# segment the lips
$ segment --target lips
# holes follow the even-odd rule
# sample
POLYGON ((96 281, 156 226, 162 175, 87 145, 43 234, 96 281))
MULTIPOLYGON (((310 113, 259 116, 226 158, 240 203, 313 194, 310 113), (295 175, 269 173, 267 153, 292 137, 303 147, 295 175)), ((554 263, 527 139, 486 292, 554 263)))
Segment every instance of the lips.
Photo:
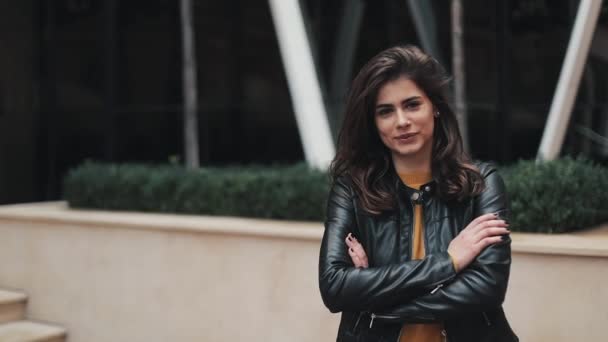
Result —
POLYGON ((417 134, 419 134, 415 132, 413 133, 408 133, 400 135, 395 138, 396 139, 400 141, 404 141, 408 140, 417 134))

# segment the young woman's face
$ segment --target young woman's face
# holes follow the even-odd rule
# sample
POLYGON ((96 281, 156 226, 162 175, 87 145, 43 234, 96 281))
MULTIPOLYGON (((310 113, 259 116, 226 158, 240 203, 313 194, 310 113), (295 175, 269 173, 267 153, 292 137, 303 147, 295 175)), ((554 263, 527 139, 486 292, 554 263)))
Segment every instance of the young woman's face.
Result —
POLYGON ((382 142, 388 147, 393 156, 393 160, 414 161, 426 160, 430 161, 433 142, 434 120, 434 106, 425 93, 412 81, 403 76, 393 81, 389 81, 380 88, 377 97, 374 116, 377 129, 382 142))

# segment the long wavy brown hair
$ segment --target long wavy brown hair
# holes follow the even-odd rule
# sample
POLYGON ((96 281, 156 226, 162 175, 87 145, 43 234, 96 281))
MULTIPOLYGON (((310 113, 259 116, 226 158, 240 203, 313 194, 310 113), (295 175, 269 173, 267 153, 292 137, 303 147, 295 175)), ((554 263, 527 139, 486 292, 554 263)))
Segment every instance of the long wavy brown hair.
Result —
POLYGON ((446 96, 450 79, 441 65, 433 58, 414 46, 408 45, 390 48, 381 52, 370 60, 360 71, 353 81, 351 88, 347 97, 344 119, 338 138, 337 153, 330 167, 330 174, 333 180, 345 175, 350 177, 363 209, 372 214, 378 214, 395 208, 395 188, 391 181, 395 173, 390 151, 381 141, 375 124, 374 111, 379 90, 384 84, 403 76, 412 81, 425 93, 440 114, 435 120, 432 153, 432 174, 436 182, 439 197, 446 201, 459 201, 478 194, 484 189, 484 181, 477 168, 473 165, 469 156, 465 153, 456 117, 449 104, 446 96))

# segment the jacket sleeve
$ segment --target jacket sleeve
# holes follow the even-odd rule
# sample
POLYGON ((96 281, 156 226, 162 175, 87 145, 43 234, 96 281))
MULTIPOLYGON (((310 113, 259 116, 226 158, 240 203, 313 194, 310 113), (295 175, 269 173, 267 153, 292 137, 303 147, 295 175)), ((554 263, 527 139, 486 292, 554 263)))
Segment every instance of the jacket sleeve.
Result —
MULTIPOLYGON (((511 261, 511 240, 509 236, 505 236, 502 242, 490 246, 483 250, 471 264, 457 275, 452 282, 448 282, 424 295, 377 314, 399 317, 404 321, 437 321, 465 313, 487 311, 498 307, 503 303, 506 293, 511 261)), ((475 200, 474 217, 489 213, 499 213, 501 217, 506 220, 509 212, 509 206, 504 183, 497 171, 492 168, 484 175, 486 188, 475 200)))
POLYGON ((334 184, 329 195, 324 233, 320 250, 319 267, 319 283, 321 295, 325 304, 331 312, 348 311, 366 311, 395 304, 395 300, 416 297, 412 294, 417 291, 417 295, 432 288, 435 284, 448 281, 456 275, 451 259, 446 252, 427 256, 423 259, 397 264, 365 268, 355 268, 348 253, 345 238, 356 226, 354 202, 351 188, 345 183, 344 179, 338 179, 334 184))

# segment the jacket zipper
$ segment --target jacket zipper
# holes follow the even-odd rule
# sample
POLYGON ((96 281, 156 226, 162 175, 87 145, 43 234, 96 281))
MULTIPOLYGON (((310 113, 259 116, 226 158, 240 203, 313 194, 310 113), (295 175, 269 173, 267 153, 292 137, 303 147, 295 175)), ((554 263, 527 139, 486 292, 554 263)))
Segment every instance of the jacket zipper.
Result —
POLYGON ((435 293, 445 285, 442 283, 438 284, 430 293, 430 294, 434 294, 435 293))
MULTIPOLYGON (((430 225, 431 220, 427 220, 426 217, 427 212, 429 212, 427 204, 429 203, 427 202, 423 202, 422 207, 422 213, 424 225, 423 231, 423 233, 424 248, 425 256, 429 251, 427 247, 429 246, 428 233, 430 225)), ((423 191, 425 190, 420 190, 423 191)))
POLYGON ((395 320, 400 318, 399 316, 395 315, 378 315, 374 313, 371 313, 370 316, 371 316, 369 328, 371 329, 373 325, 373 323, 376 318, 390 320, 395 320))
MULTIPOLYGON (((371 329, 373 326, 374 321, 376 318, 381 319, 391 320, 400 319, 400 317, 395 315, 378 315, 374 313, 370 313, 371 318, 369 328, 371 329)), ((448 336, 447 331, 444 327, 441 332, 441 334, 443 337, 444 342, 448 342, 448 336)), ((398 336, 397 342, 399 342, 401 336, 404 328, 402 327, 398 336)), ((361 314, 355 325, 355 327, 358 325, 361 314)))
POLYGON ((412 199, 409 199, 411 208, 412 209, 411 214, 411 223, 409 228, 409 232, 408 236, 409 240, 409 260, 413 260, 413 234, 416 221, 415 220, 415 206, 411 200, 412 199))
MULTIPOLYGON (((412 207, 412 227, 410 231, 410 254, 412 257, 413 249, 412 240, 413 230, 415 226, 415 205, 410 199, 410 203, 412 207)), ((424 227, 421 233, 423 237, 424 250, 425 256, 428 252, 427 248, 428 246, 427 229, 428 227, 424 227)), ((431 287, 432 289, 429 294, 434 294, 440 289, 444 286, 444 282, 441 282, 435 285, 434 283, 431 287)), ((422 216, 428 211, 423 207, 422 216)))
POLYGON ((487 325, 487 326, 491 326, 491 322, 487 315, 485 311, 483 312, 482 313, 482 314, 484 318, 487 325))
POLYGON ((357 319, 353 329, 353 331, 356 331, 356 327, 357 328, 361 318, 363 314, 363 312, 360 312, 357 319))

